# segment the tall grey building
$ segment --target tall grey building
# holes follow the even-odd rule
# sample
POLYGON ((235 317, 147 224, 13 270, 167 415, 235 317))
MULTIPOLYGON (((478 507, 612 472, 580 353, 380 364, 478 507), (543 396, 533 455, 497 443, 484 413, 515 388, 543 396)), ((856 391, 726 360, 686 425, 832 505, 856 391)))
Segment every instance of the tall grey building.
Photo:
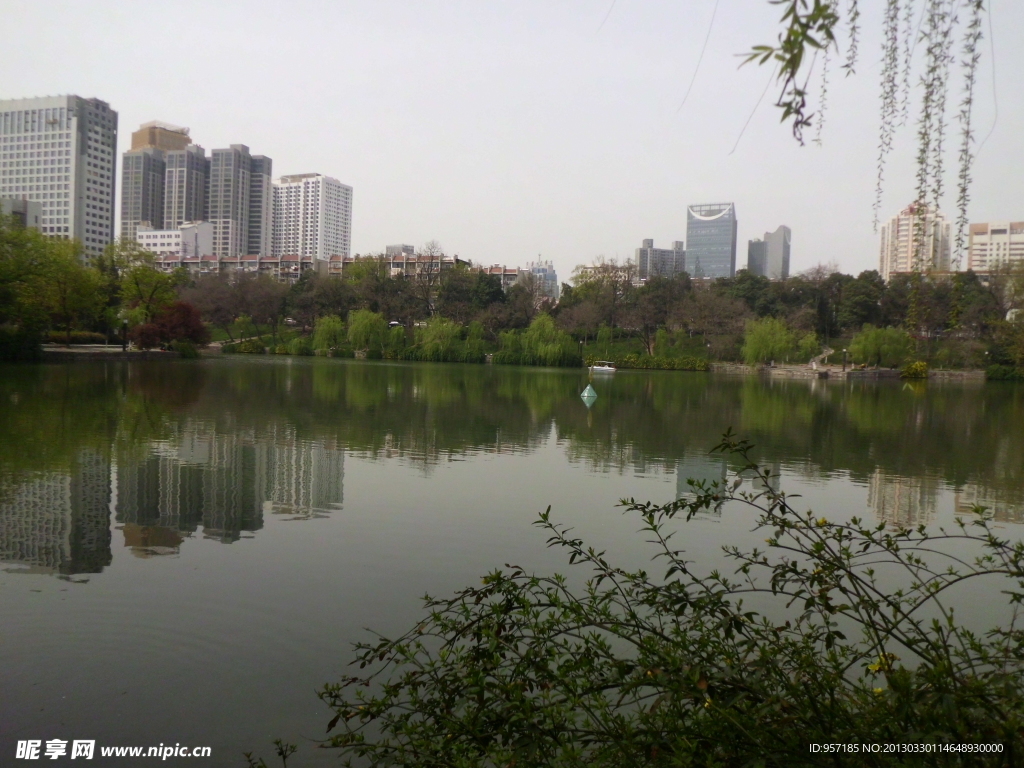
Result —
POLYGON ((153 146, 124 152, 122 161, 121 238, 128 241, 134 240, 140 224, 147 225, 157 229, 163 229, 165 161, 163 151, 153 146))
POLYGON ((637 264, 639 280, 644 281, 653 277, 662 277, 671 278, 686 271, 686 253, 683 241, 674 241, 672 249, 666 249, 654 248, 653 239, 644 239, 641 248, 636 249, 635 260, 637 264))
POLYGON ((790 271, 790 257, 791 231, 789 227, 782 225, 774 232, 766 232, 763 240, 754 239, 748 242, 748 259, 747 268, 752 274, 767 277, 773 280, 779 280, 788 278, 790 271))
POLYGON ((207 218, 214 226, 214 255, 225 257, 254 254, 270 255, 272 248, 271 244, 273 196, 270 178, 272 163, 271 158, 251 155, 247 146, 233 143, 228 149, 214 149, 211 153, 207 191, 207 218))
POLYGON ((85 261, 98 256, 113 238, 118 114, 104 101, 71 95, 35 98, 0 100, 0 197, 37 201, 42 205, 42 233, 55 237, 78 239, 83 243, 85 261))
POLYGON ((127 240, 134 240, 140 223, 158 230, 163 228, 165 209, 164 199, 165 191, 165 151, 184 149, 191 141, 188 134, 188 129, 155 121, 143 125, 132 134, 131 149, 124 153, 122 165, 121 222, 121 238, 127 240))
POLYGON ((250 182, 248 235, 246 255, 254 255, 269 256, 271 252, 271 232, 273 216, 273 199, 272 160, 264 155, 252 156, 250 182))
POLYGON ((687 263, 691 276, 711 278, 732 277, 735 273, 737 236, 737 222, 734 203, 719 203, 687 206, 687 263))
POLYGON ((167 229, 175 229, 186 223, 207 220, 207 188, 210 163, 202 146, 192 144, 182 149, 165 152, 165 173, 163 226, 167 229))

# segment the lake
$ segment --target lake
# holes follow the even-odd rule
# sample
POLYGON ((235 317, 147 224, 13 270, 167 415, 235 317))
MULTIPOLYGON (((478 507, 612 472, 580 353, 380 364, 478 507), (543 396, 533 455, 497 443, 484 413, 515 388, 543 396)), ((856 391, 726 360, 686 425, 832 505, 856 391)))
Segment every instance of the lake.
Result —
MULTIPOLYGON (((99 745, 211 745, 214 765, 243 765, 242 751, 254 750, 269 758, 276 736, 300 744, 297 766, 335 764, 336 753, 313 748, 330 718, 314 691, 346 673, 352 641, 368 638, 364 628, 395 634, 417 621, 423 594, 446 595, 508 562, 541 572, 571 572, 561 553, 545 548, 545 533, 531 524, 545 508, 620 565, 640 568, 653 552, 616 504, 624 496, 666 503, 687 491, 686 478, 721 479, 736 463, 709 453, 727 427, 756 444, 755 457, 779 475, 779 486, 825 516, 942 525, 982 503, 1014 537, 1024 519, 1024 386, 994 383, 771 381, 693 373, 626 371, 594 378, 597 399, 589 409, 579 396, 588 381, 587 371, 269 357, 170 362, 8 366, 0 370, 0 762, 8 763, 18 739, 95 739, 99 745)), ((718 565, 722 543, 757 544, 749 513, 728 509, 684 525, 681 542, 695 560, 718 565)))

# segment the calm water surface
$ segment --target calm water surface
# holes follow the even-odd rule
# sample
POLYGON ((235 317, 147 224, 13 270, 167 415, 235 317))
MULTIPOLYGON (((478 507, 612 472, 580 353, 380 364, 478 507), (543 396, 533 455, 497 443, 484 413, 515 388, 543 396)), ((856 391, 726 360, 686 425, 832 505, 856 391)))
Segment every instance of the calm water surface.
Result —
MULTIPOLYGON (((215 765, 240 765, 244 749, 270 753, 269 742, 278 735, 301 744, 298 765, 330 765, 336 755, 312 748, 330 717, 313 692, 345 672, 351 642, 365 637, 363 627, 396 633, 417 620, 421 595, 449 593, 508 561, 541 571, 568 570, 532 523, 544 508, 625 566, 641 566, 652 554, 615 504, 623 496, 667 502, 686 490, 685 478, 718 479, 731 467, 707 452, 728 426, 757 444, 757 458, 781 475, 781 487, 828 516, 940 524, 980 503, 1014 536, 1024 517, 1024 388, 1009 385, 863 384, 718 378, 689 373, 623 372, 593 382, 599 398, 590 410, 579 398, 586 372, 271 358, 170 363, 0 367, 0 764, 10 764, 17 739, 95 739, 105 745, 212 745, 215 765)), ((722 543, 758 542, 746 513, 729 511, 688 524, 681 533, 693 558, 715 564, 722 543)))

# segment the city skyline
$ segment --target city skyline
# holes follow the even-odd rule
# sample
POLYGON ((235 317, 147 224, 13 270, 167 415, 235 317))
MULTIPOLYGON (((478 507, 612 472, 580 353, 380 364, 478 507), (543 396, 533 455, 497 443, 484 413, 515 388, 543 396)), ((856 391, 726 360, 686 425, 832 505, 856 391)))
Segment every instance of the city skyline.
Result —
MULTIPOLYGON (((625 259, 644 236, 664 244, 680 238, 686 206, 696 200, 732 200, 742 215, 737 239, 741 244, 784 221, 800 236, 792 273, 835 259, 848 274, 878 267, 878 235, 872 227, 877 141, 879 35, 878 8, 864 8, 861 64, 855 77, 834 79, 821 145, 797 146, 765 90, 771 72, 755 66, 738 68, 737 53, 776 37, 779 9, 765 2, 742 9, 724 4, 711 27, 712 0, 684 7, 669 3, 609 6, 604 0, 570 7, 531 3, 510 7, 412 7, 397 3, 359 3, 334 8, 299 2, 286 14, 267 5, 238 16, 222 6, 202 7, 203 25, 187 13, 176 14, 101 0, 97 10, 71 7, 56 17, 33 5, 13 8, 0 38, 0 62, 21 75, 0 97, 69 92, 106 99, 130 127, 157 118, 189 127, 205 146, 226 146, 241 139, 273 159, 280 173, 314 170, 342 179, 360 192, 353 223, 352 253, 374 252, 381 243, 440 241, 448 252, 483 263, 519 263, 542 252, 562 275, 598 256, 625 259), (215 31, 230 25, 254 49, 273 49, 275 56, 237 58, 222 49, 215 31), (132 54, 138 28, 161 28, 152 58, 132 54), (319 66, 293 71, 282 62, 299 61, 311 46, 325 52, 319 66), (171 43, 184 38, 195 55, 177 56, 171 43), (161 62, 175 58, 179 76, 169 80, 161 62), (709 28, 708 46, 699 69, 696 61, 709 28), (73 70, 64 63, 71 54, 80 62, 73 70)), ((1023 149, 1014 139, 1023 108, 1005 95, 995 116, 991 52, 986 28, 976 102, 977 161, 969 217, 971 221, 1015 220, 1024 206, 1023 149)), ((1024 72, 1024 61, 1003 31, 1024 24, 1024 6, 998 0, 993 3, 996 91, 1007 95, 1024 72)), ((914 198, 914 126, 898 134, 881 207, 883 219, 914 198)), ((955 162, 950 162, 944 213, 955 209, 955 162)), ((129 149, 124 131, 117 152, 129 149)))

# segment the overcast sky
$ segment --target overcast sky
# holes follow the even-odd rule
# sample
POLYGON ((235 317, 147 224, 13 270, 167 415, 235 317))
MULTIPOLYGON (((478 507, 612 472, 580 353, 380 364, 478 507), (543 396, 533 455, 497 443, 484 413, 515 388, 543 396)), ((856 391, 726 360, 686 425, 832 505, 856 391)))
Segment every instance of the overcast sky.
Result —
MULTIPOLYGON (((172 0, 4 0, 0 35, 0 98, 69 94, 105 99, 120 115, 120 150, 124 152, 137 125, 154 119, 190 127, 192 140, 208 149, 240 142, 273 159, 275 174, 322 172, 354 187, 353 253, 379 252, 386 244, 440 241, 447 251, 484 264, 522 265, 538 256, 552 260, 564 281, 575 264, 630 255, 645 237, 662 247, 685 237, 687 204, 735 201, 739 220, 738 267, 745 266, 747 240, 785 223, 793 229, 793 271, 834 260, 848 273, 878 267, 878 237, 871 229, 877 135, 881 0, 863 0, 862 59, 855 78, 833 76, 822 146, 799 147, 779 120, 772 88, 760 103, 771 72, 755 66, 738 67, 738 53, 775 38, 780 8, 761 1, 669 0, 363 1, 188 2, 172 0), (710 28, 707 47, 689 97, 680 110, 710 28)), ((991 0, 996 67, 986 38, 975 115, 980 140, 990 133, 976 164, 970 220, 1024 219, 1024 2, 991 0)), ((889 217, 913 199, 913 134, 904 128, 888 173, 883 215, 889 217)), ((943 211, 953 218, 952 194, 943 211)))

